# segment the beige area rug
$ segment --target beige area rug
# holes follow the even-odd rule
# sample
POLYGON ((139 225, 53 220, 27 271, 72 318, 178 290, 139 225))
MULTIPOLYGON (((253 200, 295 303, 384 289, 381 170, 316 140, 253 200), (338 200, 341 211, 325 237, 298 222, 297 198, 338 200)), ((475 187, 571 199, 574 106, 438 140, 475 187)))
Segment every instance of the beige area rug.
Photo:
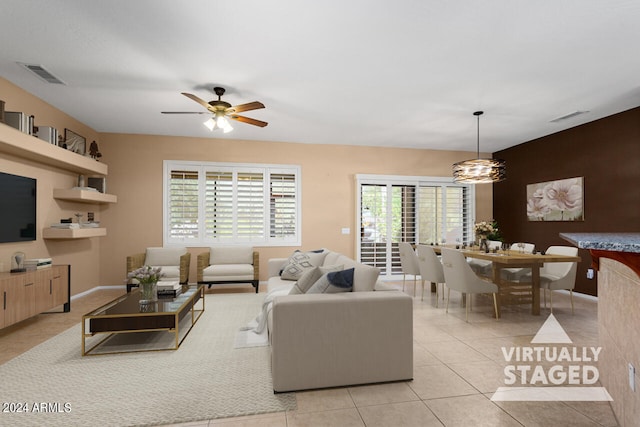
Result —
POLYGON ((256 317, 265 294, 207 294, 206 299, 206 310, 177 351, 158 351, 84 357, 80 356, 81 332, 80 324, 56 336, 14 359, 0 366, 0 401, 14 404, 9 413, 0 411, 0 426, 109 426, 158 425, 289 410, 296 408, 295 393, 273 394, 269 347, 233 348, 237 330, 256 317))

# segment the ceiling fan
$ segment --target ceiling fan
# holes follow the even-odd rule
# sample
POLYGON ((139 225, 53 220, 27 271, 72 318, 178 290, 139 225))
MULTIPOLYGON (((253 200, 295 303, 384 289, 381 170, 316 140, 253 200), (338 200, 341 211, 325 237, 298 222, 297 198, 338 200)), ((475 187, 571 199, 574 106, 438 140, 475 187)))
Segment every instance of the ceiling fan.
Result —
POLYGON ((265 108, 264 104, 257 101, 233 106, 229 103, 221 100, 222 95, 225 93, 225 89, 221 87, 214 87, 214 93, 218 96, 218 100, 214 100, 207 102, 193 94, 182 92, 183 95, 193 100, 207 109, 209 111, 193 112, 162 112, 162 114, 213 114, 204 124, 212 131, 216 129, 222 129, 225 134, 233 129, 227 119, 228 118, 249 124, 261 127, 265 127, 269 123, 236 114, 242 112, 265 108))

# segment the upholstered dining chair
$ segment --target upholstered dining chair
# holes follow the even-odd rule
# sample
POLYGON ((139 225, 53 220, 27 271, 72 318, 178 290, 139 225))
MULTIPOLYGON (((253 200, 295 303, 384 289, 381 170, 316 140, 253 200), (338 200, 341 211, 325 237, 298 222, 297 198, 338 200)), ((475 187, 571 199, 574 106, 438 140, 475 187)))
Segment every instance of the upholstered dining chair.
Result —
POLYGON ((407 242, 399 242, 399 252, 403 277, 403 292, 405 288, 406 278, 407 275, 412 275, 414 284, 413 295, 415 297, 415 290, 417 282, 417 277, 420 273, 417 255, 411 244, 407 242))
MULTIPOLYGON (((182 284, 187 284, 188 282, 191 254, 187 251, 186 247, 148 247, 145 252, 127 256, 126 261, 127 274, 145 265, 153 267, 161 267, 163 275, 162 280, 169 281, 177 281, 182 284)), ((132 287, 138 285, 137 281, 127 281, 127 292, 130 292, 132 287)))
MULTIPOLYGON (((570 294, 571 310, 574 314, 573 291, 575 285, 577 270, 577 262, 554 262, 550 263, 545 263, 540 270, 540 286, 544 291, 544 305, 546 308, 546 291, 549 290, 550 300, 550 308, 552 314, 553 312, 553 299, 552 295, 554 290, 568 290, 570 294)), ((551 255, 556 255, 577 256, 579 248, 567 246, 550 246, 545 253, 551 255)), ((531 282, 531 274, 529 273, 520 279, 521 282, 531 282)))
MULTIPOLYGON (((532 272, 530 268, 505 268, 501 270, 501 278, 504 280, 514 282, 519 281, 521 277, 532 272)), ((529 254, 533 253, 535 250, 535 244, 531 243, 520 243, 523 245, 522 247, 518 246, 518 243, 513 243, 509 250, 515 253, 522 251, 529 254)))
MULTIPOLYGON (((476 274, 485 277, 491 277, 492 273, 492 262, 487 260, 468 258, 467 261, 469 265, 476 274)), ((494 241, 490 240, 488 243, 489 250, 500 249, 502 242, 498 241, 494 241)))
POLYGON ((199 284, 207 284, 210 289, 213 284, 228 284, 245 283, 250 284, 254 287, 257 294, 259 290, 259 253, 250 246, 230 246, 228 247, 213 247, 197 256, 197 279, 199 284))
MULTIPOLYGON (((424 300, 424 294, 425 282, 434 283, 436 290, 436 307, 438 307, 439 291, 438 293, 439 284, 444 284, 445 282, 444 274, 442 264, 440 260, 431 246, 421 245, 417 245, 416 249, 421 280, 422 290, 421 300, 424 300)), ((444 287, 443 289, 443 299, 444 297, 444 287)))
POLYGON ((453 289, 466 295, 466 301, 465 308, 466 314, 465 319, 468 323, 468 315, 471 304, 471 299, 469 294, 480 293, 488 293, 493 294, 493 298, 496 320, 499 316, 497 301, 498 285, 492 282, 479 277, 474 272, 467 262, 462 252, 453 249, 441 248, 442 262, 447 291, 446 313, 448 310, 450 295, 450 290, 453 289))

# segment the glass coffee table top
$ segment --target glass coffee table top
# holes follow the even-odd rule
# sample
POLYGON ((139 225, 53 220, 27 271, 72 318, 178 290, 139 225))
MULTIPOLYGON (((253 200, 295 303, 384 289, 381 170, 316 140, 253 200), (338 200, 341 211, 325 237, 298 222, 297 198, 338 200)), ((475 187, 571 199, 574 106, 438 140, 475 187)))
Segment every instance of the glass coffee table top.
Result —
POLYGON ((140 304, 139 288, 135 288, 130 292, 85 315, 86 316, 122 315, 126 314, 147 313, 174 313, 180 309, 197 292, 202 285, 186 285, 182 287, 182 292, 176 296, 166 295, 158 295, 158 303, 148 304, 140 304), (153 306, 149 308, 143 307, 147 305, 153 306))

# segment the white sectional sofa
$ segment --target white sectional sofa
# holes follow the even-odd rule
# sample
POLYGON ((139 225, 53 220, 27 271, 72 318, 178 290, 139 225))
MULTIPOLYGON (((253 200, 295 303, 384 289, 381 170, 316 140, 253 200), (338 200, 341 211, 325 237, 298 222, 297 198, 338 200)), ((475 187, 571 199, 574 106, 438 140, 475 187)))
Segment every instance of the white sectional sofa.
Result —
MULTIPOLYGON (((343 266, 345 270, 354 267, 353 291, 329 294, 304 294, 275 296, 267 320, 272 352, 272 371, 274 392, 282 392, 413 379, 413 330, 412 297, 378 282, 378 269, 360 264, 345 256, 328 250, 321 266, 343 266)), ((269 259, 269 291, 280 289, 279 295, 293 287, 295 281, 282 279, 280 274, 288 259, 269 259)))

